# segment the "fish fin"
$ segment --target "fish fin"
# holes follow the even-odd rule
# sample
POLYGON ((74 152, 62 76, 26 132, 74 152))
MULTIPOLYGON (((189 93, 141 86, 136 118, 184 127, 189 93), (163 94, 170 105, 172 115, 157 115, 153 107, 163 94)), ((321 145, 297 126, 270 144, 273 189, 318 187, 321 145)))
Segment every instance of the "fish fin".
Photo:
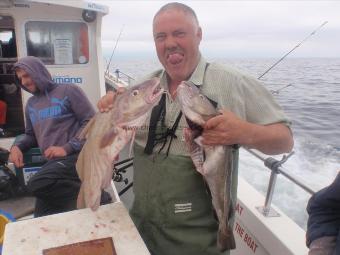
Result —
POLYGON ((228 225, 224 227, 219 227, 217 239, 218 247, 220 251, 231 250, 236 248, 236 244, 235 240, 234 235, 229 225, 228 225))
POLYGON ((106 133, 104 135, 101 139, 100 144, 100 146, 99 146, 101 149, 107 146, 112 144, 114 140, 117 135, 117 131, 115 127, 112 128, 106 133))
POLYGON ((190 154, 192 160, 195 167, 197 171, 203 175, 204 175, 204 171, 203 167, 204 161, 204 151, 202 147, 198 144, 195 141, 193 137, 193 132, 188 128, 184 128, 183 135, 184 133, 184 138, 190 154))
POLYGON ((77 199, 77 209, 80 209, 85 208, 84 192, 84 189, 83 184, 82 184, 79 191, 77 199))
POLYGON ((204 147, 203 146, 202 142, 203 138, 204 137, 200 136, 196 138, 195 137, 194 142, 200 146, 200 147, 204 147))
POLYGON ((136 132, 134 131, 133 130, 132 137, 130 142, 129 153, 129 158, 133 157, 132 156, 133 144, 134 144, 135 136, 136 132))
POLYGON ((90 207, 92 211, 96 211, 100 205, 100 200, 101 196, 98 196, 92 205, 89 205, 89 207, 90 207))
POLYGON ((87 134, 94 124, 95 122, 95 118, 96 114, 95 116, 91 118, 89 122, 88 122, 84 128, 80 133, 78 136, 78 139, 83 140, 81 139, 85 139, 87 134))

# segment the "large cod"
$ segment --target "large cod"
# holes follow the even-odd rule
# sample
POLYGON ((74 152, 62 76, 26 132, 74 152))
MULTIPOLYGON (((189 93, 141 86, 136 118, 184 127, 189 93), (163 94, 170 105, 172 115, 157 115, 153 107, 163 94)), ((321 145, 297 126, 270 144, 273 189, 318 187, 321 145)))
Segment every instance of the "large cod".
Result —
POLYGON ((219 223, 219 227, 217 235, 217 242, 218 246, 221 251, 234 249, 236 245, 229 219, 232 212, 231 189, 231 182, 234 159, 231 146, 208 146, 200 144, 200 137, 203 127, 207 120, 219 114, 217 110, 208 99, 201 92, 195 85, 189 82, 182 82, 177 89, 177 95, 182 111, 186 118, 189 128, 184 129, 184 137, 190 153, 192 160, 197 171, 201 173, 209 188, 211 194, 213 206, 219 223))
POLYGON ((81 138, 86 138, 86 141, 79 155, 76 165, 78 175, 82 182, 77 201, 77 208, 82 208, 89 207, 95 210, 100 206, 101 191, 109 186, 113 175, 113 163, 121 151, 129 142, 133 143, 135 133, 137 129, 144 125, 149 113, 152 109, 159 101, 163 92, 160 88, 158 78, 154 78, 135 86, 131 87, 115 98, 112 109, 107 112, 97 113, 89 122, 80 135, 81 138))

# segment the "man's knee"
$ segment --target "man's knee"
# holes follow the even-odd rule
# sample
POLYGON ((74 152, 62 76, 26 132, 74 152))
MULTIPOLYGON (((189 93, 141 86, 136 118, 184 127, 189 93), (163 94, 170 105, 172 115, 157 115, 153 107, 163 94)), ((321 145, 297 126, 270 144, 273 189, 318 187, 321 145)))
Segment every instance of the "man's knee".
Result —
POLYGON ((38 195, 42 192, 48 187, 53 184, 54 181, 51 179, 46 177, 38 172, 39 173, 37 173, 29 179, 27 186, 27 189, 34 195, 38 195))

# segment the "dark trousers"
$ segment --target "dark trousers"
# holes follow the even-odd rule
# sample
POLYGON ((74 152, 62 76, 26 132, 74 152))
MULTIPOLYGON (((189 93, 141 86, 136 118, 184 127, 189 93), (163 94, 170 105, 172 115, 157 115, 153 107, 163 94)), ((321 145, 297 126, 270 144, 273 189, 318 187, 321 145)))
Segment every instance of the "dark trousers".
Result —
POLYGON ((77 160, 78 154, 74 154, 68 156, 50 160, 44 165, 42 166, 41 170, 34 175, 28 182, 28 189, 36 198, 34 216, 37 217, 64 212, 76 209, 76 201, 81 183, 76 171, 75 165, 77 160))

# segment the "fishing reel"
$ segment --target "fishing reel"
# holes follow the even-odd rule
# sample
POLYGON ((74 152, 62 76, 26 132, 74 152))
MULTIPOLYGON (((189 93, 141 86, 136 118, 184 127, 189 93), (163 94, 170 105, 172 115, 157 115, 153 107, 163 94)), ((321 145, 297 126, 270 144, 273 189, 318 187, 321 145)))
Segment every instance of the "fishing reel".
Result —
POLYGON ((123 195, 125 192, 133 186, 133 182, 129 182, 128 178, 124 178, 123 174, 125 174, 127 169, 133 165, 133 158, 129 158, 118 162, 113 165, 113 173, 112 180, 116 182, 124 182, 125 185, 127 185, 126 187, 122 189, 119 193, 119 196, 123 195))

